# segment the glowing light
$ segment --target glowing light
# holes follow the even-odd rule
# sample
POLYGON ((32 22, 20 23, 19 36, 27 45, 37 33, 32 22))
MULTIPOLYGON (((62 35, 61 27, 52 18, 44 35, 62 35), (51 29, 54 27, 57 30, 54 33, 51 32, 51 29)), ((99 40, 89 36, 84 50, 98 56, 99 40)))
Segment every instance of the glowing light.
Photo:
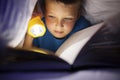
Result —
POLYGON ((27 31, 30 36, 35 37, 33 38, 39 37, 44 35, 46 31, 46 29, 44 25, 44 24, 40 18, 40 16, 36 16, 38 17, 32 18, 29 22, 28 27, 28 31, 27 31))

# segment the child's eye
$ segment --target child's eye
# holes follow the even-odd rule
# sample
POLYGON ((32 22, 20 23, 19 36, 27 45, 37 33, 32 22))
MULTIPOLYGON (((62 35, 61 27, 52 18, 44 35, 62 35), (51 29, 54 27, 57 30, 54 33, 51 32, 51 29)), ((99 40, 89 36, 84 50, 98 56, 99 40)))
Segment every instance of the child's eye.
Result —
POLYGON ((51 18, 55 18, 56 17, 50 15, 47 17, 51 18))
POLYGON ((65 21, 72 21, 74 19, 70 18, 64 18, 65 21))
POLYGON ((74 20, 71 18, 64 18, 67 20, 74 20))

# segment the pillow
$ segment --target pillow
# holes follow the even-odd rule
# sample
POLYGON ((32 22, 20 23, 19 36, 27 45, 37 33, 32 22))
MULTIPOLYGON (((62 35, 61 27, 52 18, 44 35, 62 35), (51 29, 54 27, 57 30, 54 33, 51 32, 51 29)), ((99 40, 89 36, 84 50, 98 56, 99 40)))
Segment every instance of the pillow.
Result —
POLYGON ((120 7, 120 0, 85 0, 85 1, 83 5, 85 12, 82 14, 90 21, 92 21, 90 22, 94 24, 102 21, 104 21, 110 17, 114 15, 115 15, 120 12, 119 5, 120 7))

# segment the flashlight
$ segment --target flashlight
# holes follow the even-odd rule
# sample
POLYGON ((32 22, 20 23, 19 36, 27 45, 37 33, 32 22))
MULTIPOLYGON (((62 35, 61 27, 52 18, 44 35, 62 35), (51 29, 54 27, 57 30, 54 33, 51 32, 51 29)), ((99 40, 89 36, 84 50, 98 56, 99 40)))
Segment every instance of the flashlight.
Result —
POLYGON ((39 37, 44 36, 44 35, 46 31, 45 25, 44 24, 40 17, 41 16, 38 16, 33 18, 29 21, 28 26, 28 31, 27 31, 29 35, 33 37, 34 38, 35 38, 39 37))

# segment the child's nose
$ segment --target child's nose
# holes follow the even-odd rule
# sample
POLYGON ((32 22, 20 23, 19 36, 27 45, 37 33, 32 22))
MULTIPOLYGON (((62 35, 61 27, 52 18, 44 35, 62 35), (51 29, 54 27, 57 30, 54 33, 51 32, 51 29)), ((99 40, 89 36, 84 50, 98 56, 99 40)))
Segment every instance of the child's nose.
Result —
POLYGON ((57 20, 56 24, 56 28, 57 27, 61 28, 64 27, 63 22, 64 24, 63 20, 57 20))

